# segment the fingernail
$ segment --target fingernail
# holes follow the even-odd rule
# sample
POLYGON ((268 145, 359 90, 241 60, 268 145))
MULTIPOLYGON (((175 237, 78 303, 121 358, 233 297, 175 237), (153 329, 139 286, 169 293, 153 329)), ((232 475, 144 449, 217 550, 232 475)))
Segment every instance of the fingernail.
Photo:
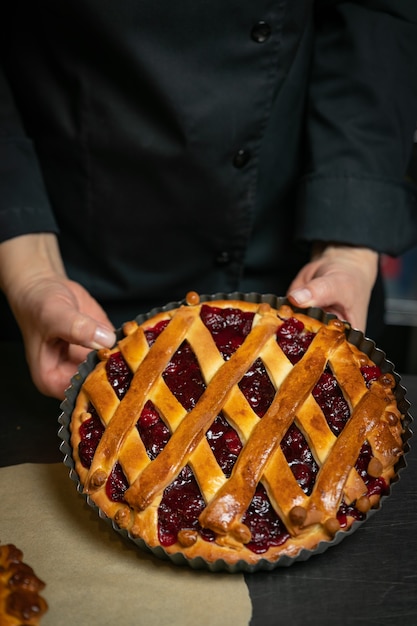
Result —
POLYGON ((111 348, 115 344, 116 338, 115 333, 107 328, 102 327, 98 326, 95 331, 93 341, 95 349, 104 347, 111 348))
POLYGON ((299 305, 303 305, 307 303, 311 300, 312 296, 312 295, 309 289, 303 288, 301 289, 297 289, 293 291, 289 294, 294 301, 299 305))

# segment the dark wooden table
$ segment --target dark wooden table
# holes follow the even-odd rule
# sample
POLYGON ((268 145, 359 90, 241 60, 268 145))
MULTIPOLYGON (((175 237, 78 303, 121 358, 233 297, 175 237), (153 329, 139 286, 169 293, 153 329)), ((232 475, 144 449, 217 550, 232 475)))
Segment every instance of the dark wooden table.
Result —
MULTIPOLYGON (((417 454, 411 438, 411 450, 407 456, 407 467, 401 472, 400 479, 380 510, 354 533, 336 546, 306 562, 268 572, 260 572, 245 576, 253 606, 252 626, 275 626, 281 624, 292 626, 362 626, 417 626, 417 454)), ((29 378, 21 345, 11 342, 1 344, 0 381, 2 404, 0 411, 0 466, 7 466, 26 462, 37 463, 62 462, 58 434, 59 401, 42 397, 34 388, 29 378)), ((407 397, 411 404, 411 414, 417 403, 417 376, 403 376, 402 383, 408 391, 407 397)))

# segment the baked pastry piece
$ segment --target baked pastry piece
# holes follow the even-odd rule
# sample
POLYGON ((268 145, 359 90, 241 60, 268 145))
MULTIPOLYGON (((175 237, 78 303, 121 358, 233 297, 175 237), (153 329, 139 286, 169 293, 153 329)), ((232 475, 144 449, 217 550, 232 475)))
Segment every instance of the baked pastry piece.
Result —
POLYGON ((74 464, 84 491, 115 524, 152 548, 160 546, 170 555, 181 553, 187 558, 201 557, 208 564, 220 559, 229 564, 256 564, 261 559, 274 562, 283 554, 295 557, 304 548, 312 550, 322 541, 330 541, 338 530, 347 530, 355 520, 362 519, 387 491, 402 450, 402 418, 393 393, 394 376, 384 373, 364 354, 346 340, 344 323, 335 319, 325 324, 285 305, 276 310, 267 304, 225 300, 201 303, 196 293, 190 293, 184 306, 156 314, 143 323, 129 322, 122 328, 125 335, 114 348, 98 352, 99 362, 80 387, 70 425, 74 464))
POLYGON ((48 608, 46 601, 40 596, 39 592, 44 589, 45 585, 36 575, 31 567, 22 561, 23 555, 22 551, 12 544, 0 545, 0 626, 39 626, 42 617, 48 608))

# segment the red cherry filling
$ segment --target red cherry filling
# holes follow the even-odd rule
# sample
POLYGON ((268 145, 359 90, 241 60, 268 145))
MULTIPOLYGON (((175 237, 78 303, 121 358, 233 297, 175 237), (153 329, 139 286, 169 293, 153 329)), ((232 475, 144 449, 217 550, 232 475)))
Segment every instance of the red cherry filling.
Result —
POLYGON ((242 522, 247 525, 251 532, 251 540, 246 546, 256 554, 261 554, 267 551, 269 547, 282 545, 290 536, 281 520, 277 515, 271 505, 265 489, 262 484, 258 484, 255 494, 249 507, 242 519, 242 522))
POLYGON ((185 466, 175 480, 165 489, 163 497, 158 510, 158 534, 161 545, 167 547, 177 542, 178 532, 182 529, 188 529, 197 530, 203 538, 208 541, 213 541, 215 536, 212 532, 206 529, 202 529, 198 521, 199 516, 204 508, 205 503, 195 478, 189 466, 185 466))
POLYGON ((370 476, 367 472, 368 465, 373 455, 370 443, 366 442, 362 446, 360 454, 355 465, 356 469, 366 484, 368 490, 367 494, 368 496, 377 495, 386 495, 388 492, 388 486, 383 478, 370 476))
POLYGON ((119 462, 115 464, 106 483, 106 493, 108 498, 113 501, 118 502, 124 502, 124 493, 128 487, 129 483, 119 462))
POLYGON ((332 432, 336 435, 340 433, 350 416, 350 410, 336 379, 328 367, 320 378, 314 389, 312 394, 322 410, 332 432))
POLYGON ((167 385, 173 394, 186 410, 189 411, 194 407, 206 388, 197 359, 188 342, 185 340, 176 352, 163 373, 163 377, 167 385))
MULTIPOLYGON (((176 543, 179 530, 194 529, 207 541, 214 541, 214 534, 200 527, 198 520, 205 503, 191 468, 187 465, 164 492, 158 511, 158 529, 161 545, 168 546, 176 543)), ((206 388, 196 356, 188 342, 184 341, 173 357, 163 374, 165 382, 186 411, 191 411, 206 388)), ((270 547, 283 544, 289 537, 287 530, 271 505, 264 487, 260 484, 242 521, 250 528, 252 536, 248 548, 259 555, 270 547)), ((201 318, 211 333, 223 358, 227 360, 242 343, 251 330, 253 314, 231 308, 223 309, 202 305, 201 318)), ((297 481, 306 494, 310 494, 319 468, 302 432, 292 423, 280 446, 297 481)), ((332 431, 337 437, 350 417, 349 407, 331 371, 327 368, 313 390, 313 395, 323 412, 332 431)), ((238 434, 221 413, 215 419, 206 434, 207 440, 218 463, 225 475, 229 477, 242 448, 238 434)), ((264 415, 273 399, 275 390, 261 360, 257 360, 239 383, 240 389, 255 412, 260 418, 264 415)), ((155 459, 170 438, 171 432, 150 400, 145 406, 136 425, 150 460, 155 459)), ((303 323, 293 317, 283 322, 277 333, 277 342, 293 365, 301 359, 314 337, 314 333, 305 331, 303 323)), ((91 417, 80 426, 79 456, 83 465, 89 468, 104 428, 93 406, 89 406, 91 417)), ((108 360, 106 367, 108 379, 119 399, 123 398, 131 382, 132 374, 121 353, 114 353, 108 360)), ((365 443, 355 466, 368 488, 368 495, 385 493, 387 487, 383 479, 370 477, 366 472, 372 453, 370 446, 365 443)), ((116 463, 106 485, 107 496, 114 501, 122 501, 128 482, 119 463, 116 463)), ((347 515, 362 520, 363 514, 343 501, 337 514, 342 527, 346 525, 347 515)), ((367 385, 380 376, 381 372, 377 366, 364 366, 362 372, 367 385)), ((164 320, 145 333, 150 346, 169 322, 164 320)))
POLYGON ((222 415, 218 415, 207 432, 207 439, 211 449, 219 465, 226 476, 230 476, 234 465, 239 454, 242 448, 242 443, 237 433, 222 415))
POLYGON ((264 415, 268 409, 275 395, 275 389, 266 371, 261 359, 257 359, 249 370, 248 370, 239 383, 239 387, 255 413, 260 417, 264 415))
POLYGON ((162 420, 158 412, 150 400, 146 404, 136 425, 145 448, 148 455, 151 460, 155 459, 165 446, 170 437, 170 432, 168 428, 162 420))
POLYGON ((292 424, 288 430, 281 444, 282 449, 293 474, 300 486, 307 495, 311 493, 315 482, 315 478, 319 469, 305 438, 295 424, 292 424))
POLYGON ((243 342, 246 336, 250 333, 254 314, 249 312, 244 312, 239 309, 232 308, 224 309, 203 305, 201 311, 201 319, 209 330, 219 350, 226 361, 237 349, 243 342))
POLYGON ((125 361, 121 353, 113 353, 106 363, 106 369, 107 377, 111 384, 120 401, 122 399, 130 385, 133 375, 125 361))
POLYGON ((88 411, 91 415, 91 417, 82 423, 79 430, 80 438, 81 440, 78 447, 78 451, 81 463, 87 470, 91 465, 96 449, 104 431, 104 427, 93 406, 90 404, 88 411))
POLYGON ((294 364, 300 360, 308 348, 314 337, 314 333, 305 331, 303 323, 295 318, 289 318, 282 324, 277 333, 277 340, 281 348, 289 360, 294 364))
POLYGON ((364 366, 361 368, 361 372, 368 387, 369 387, 372 382, 376 380, 380 377, 382 373, 380 369, 377 365, 367 365, 369 366, 364 366))

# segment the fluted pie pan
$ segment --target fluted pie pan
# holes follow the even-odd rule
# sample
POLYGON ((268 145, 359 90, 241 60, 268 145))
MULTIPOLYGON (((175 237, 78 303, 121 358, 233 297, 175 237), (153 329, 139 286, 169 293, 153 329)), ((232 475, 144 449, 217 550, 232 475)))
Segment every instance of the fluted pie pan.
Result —
POLYGON ((405 467, 411 432, 410 406, 400 376, 382 350, 370 339, 319 309, 290 309, 285 298, 253 293, 191 295, 185 302, 173 302, 136 318, 117 332, 118 345, 110 352, 91 352, 72 380, 59 415, 61 448, 70 476, 84 498, 113 529, 137 546, 174 563, 212 571, 249 572, 272 569, 306 560, 341 542, 380 509, 405 467), (382 407, 379 416, 366 417, 373 406, 382 407), (184 514, 178 513, 180 500, 186 502, 184 514), (345 363, 352 351, 356 366, 345 363), (163 350, 171 355, 163 366, 163 350), (333 483, 345 482, 338 492, 333 483), (145 398, 143 388, 152 389, 145 398))

